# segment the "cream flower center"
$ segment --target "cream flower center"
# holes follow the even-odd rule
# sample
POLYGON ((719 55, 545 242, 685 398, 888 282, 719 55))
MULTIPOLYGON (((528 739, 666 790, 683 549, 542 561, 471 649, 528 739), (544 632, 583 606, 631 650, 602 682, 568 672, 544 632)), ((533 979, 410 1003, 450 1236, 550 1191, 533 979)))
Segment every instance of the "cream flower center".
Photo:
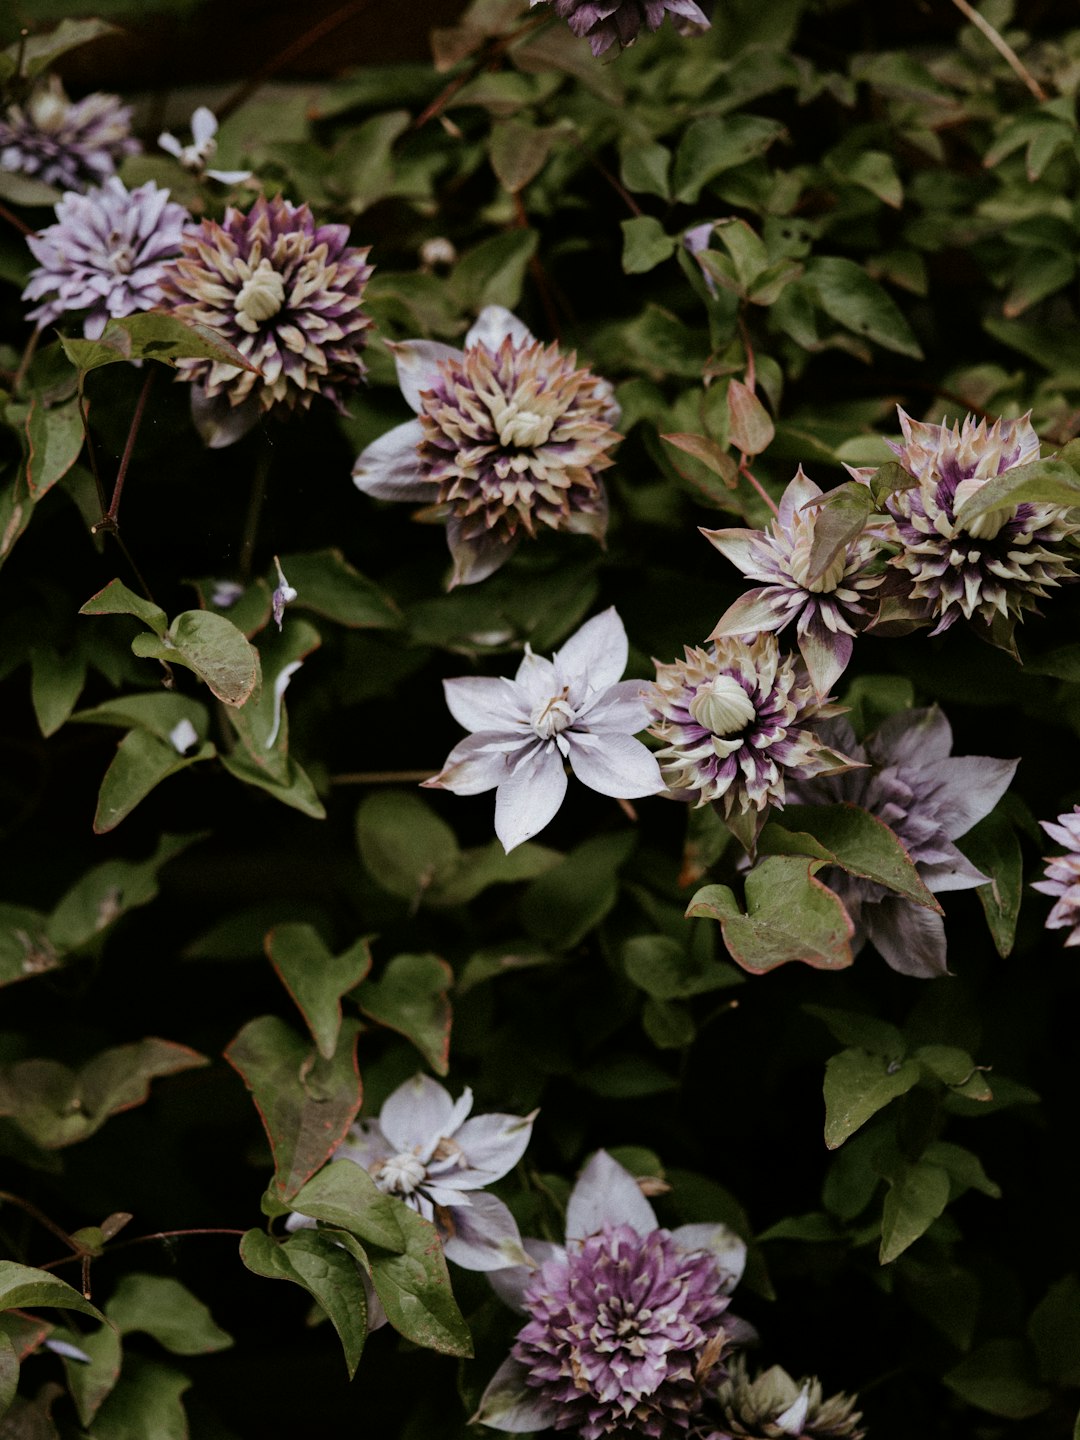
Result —
POLYGON ((63 124, 69 108, 68 102, 52 88, 38 94, 29 102, 28 109, 33 123, 40 130, 47 132, 54 132, 59 130, 63 124))
POLYGON ((564 689, 544 702, 539 703, 534 709, 530 718, 530 723, 535 732, 543 739, 552 739, 573 724, 576 717, 575 711, 568 701, 568 687, 564 689))
POLYGON ((281 310, 285 296, 284 279, 264 257, 244 283, 236 297, 235 308, 238 323, 245 329, 253 330, 257 324, 271 318, 281 310))
POLYGON ((540 414, 535 411, 518 406, 516 402, 510 402, 493 414, 493 422, 501 444, 506 447, 529 448, 544 444, 548 440, 554 421, 554 417, 540 414))
POLYGON ((129 275, 135 266, 135 249, 131 244, 124 242, 119 242, 119 237, 114 235, 112 238, 120 243, 115 243, 108 256, 108 265, 116 275, 129 275))
MULTIPOLYGON (((963 528, 972 538, 989 540, 995 537, 999 532, 1015 515, 1015 507, 1006 506, 990 510, 966 523, 963 528)), ((956 487, 953 503, 954 514, 958 512, 964 503, 983 488, 988 481, 977 477, 971 477, 960 482, 956 487)))
POLYGON ((688 707, 692 718, 718 737, 729 737, 741 731, 757 715, 754 706, 742 685, 730 675, 719 675, 697 690, 688 707))
POLYGON ((412 1152, 403 1152, 384 1161, 375 1178, 379 1188, 386 1192, 407 1196, 415 1192, 426 1177, 426 1167, 412 1152))

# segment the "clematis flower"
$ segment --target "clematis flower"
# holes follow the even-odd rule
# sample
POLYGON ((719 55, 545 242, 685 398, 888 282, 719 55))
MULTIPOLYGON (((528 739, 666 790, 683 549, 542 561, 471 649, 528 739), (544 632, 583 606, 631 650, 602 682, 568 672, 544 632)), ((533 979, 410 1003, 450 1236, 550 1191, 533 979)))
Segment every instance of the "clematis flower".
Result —
MULTIPOLYGON (((693 0, 551 0, 556 14, 566 21, 575 35, 588 38, 594 57, 603 54, 615 43, 622 49, 633 44, 643 26, 650 31, 657 31, 669 13, 685 34, 707 29, 710 23, 707 16, 693 0)), ((532 7, 548 0, 531 0, 532 7)))
POLYGON ((881 545, 875 535, 863 533, 847 544, 820 576, 809 578, 809 562, 820 511, 810 506, 824 493, 800 468, 780 499, 778 515, 767 532, 737 528, 701 531, 711 543, 747 577, 764 583, 744 594, 724 613, 709 639, 767 631, 778 632, 795 619, 799 648, 814 688, 823 695, 833 688, 850 660, 854 635, 871 619, 865 597, 882 583, 883 576, 868 573, 881 545))
POLYGON ((499 1295, 527 1319, 508 1357, 486 1388, 474 1420, 501 1431, 567 1430, 587 1440, 610 1436, 667 1437, 684 1432, 724 1373, 724 1358, 732 1343, 746 1338, 748 1327, 726 1313, 730 1294, 742 1273, 746 1247, 725 1225, 693 1224, 669 1231, 658 1226, 653 1209, 630 1173, 602 1149, 585 1166, 568 1200, 565 1247, 536 1239, 524 1242, 537 1268, 514 1267, 488 1277, 499 1295))
POLYGON ((529 1141, 536 1112, 523 1117, 504 1114, 470 1115, 474 1098, 468 1087, 455 1103, 446 1089, 431 1078, 419 1073, 399 1087, 385 1100, 377 1120, 363 1119, 354 1124, 333 1158, 350 1160, 367 1170, 381 1190, 398 1198, 437 1226, 447 1258, 465 1269, 488 1271, 527 1263, 517 1226, 505 1204, 483 1188, 506 1175, 523 1155, 529 1141))
POLYGON ((1025 610, 1036 610, 1036 601, 1075 575, 1076 550, 1069 542, 1080 527, 1068 520, 1066 509, 1044 504, 1005 505, 961 526, 956 519, 962 505, 994 477, 1039 458, 1039 441, 1027 415, 1015 420, 998 419, 992 426, 968 416, 960 427, 913 422, 902 410, 898 411, 905 443, 888 442, 902 465, 919 482, 886 498, 900 550, 891 560, 909 617, 934 622, 933 635, 948 629, 961 617, 983 623, 995 641, 1010 649, 1012 632, 1025 610))
POLYGON ((87 311, 83 334, 92 340, 101 334, 108 320, 153 308, 161 301, 166 262, 178 252, 187 214, 182 206, 169 201, 169 192, 149 182, 129 192, 117 176, 82 195, 69 190, 55 206, 57 222, 26 238, 28 247, 39 262, 22 294, 24 299, 44 301, 27 315, 42 329, 69 311, 87 311))
POLYGON ((118 162, 142 148, 131 134, 131 108, 122 104, 118 96, 95 92, 74 103, 68 97, 58 76, 51 76, 36 86, 24 104, 11 104, 0 118, 0 170, 25 175, 60 189, 82 192, 114 175, 118 162))
POLYGON ((656 682, 644 696, 653 722, 648 732, 665 743, 657 754, 665 784, 677 797, 695 801, 698 806, 712 802, 747 850, 752 849, 771 805, 782 806, 790 781, 843 770, 858 762, 826 742, 814 726, 837 713, 838 706, 815 692, 802 665, 781 654, 775 637, 766 631, 749 641, 733 636, 717 640, 709 650, 686 647, 685 659, 658 665, 656 682))
POLYGON ((634 734, 645 727, 648 717, 641 695, 643 681, 619 681, 628 659, 628 641, 621 621, 612 607, 584 624, 549 661, 527 651, 514 677, 464 677, 443 682, 447 703, 454 718, 473 733, 452 749, 441 772, 423 785, 471 796, 497 787, 494 830, 508 852, 543 829, 560 809, 567 787, 564 759, 581 782, 602 794, 619 798, 634 798, 656 793, 665 787, 656 760, 634 734))
POLYGON ((192 115, 190 124, 192 143, 186 146, 175 136, 169 132, 160 133, 157 145, 178 160, 183 168, 195 174, 207 176, 224 184, 236 184, 251 179, 251 171, 224 171, 207 168, 207 164, 216 152, 218 123, 213 113, 208 107, 198 106, 192 115))
MULTIPOLYGON (((936 707, 895 713, 859 745, 845 719, 831 721, 825 737, 868 766, 842 775, 797 781, 788 795, 793 802, 815 804, 848 803, 865 809, 888 825, 903 843, 928 889, 935 893, 977 887, 988 880, 953 843, 991 811, 1009 786, 1018 761, 981 756, 952 756, 952 730, 943 712, 936 707)), ((819 877, 839 895, 854 922, 853 954, 869 940, 893 969, 912 976, 930 978, 947 973, 945 927, 941 915, 890 892, 873 881, 826 869, 819 877)))
POLYGON ((1057 898, 1045 923, 1048 929, 1070 928, 1070 932, 1064 943, 1068 946, 1080 945, 1080 806, 1074 806, 1072 812, 1059 815, 1056 822, 1040 822, 1043 829, 1066 850, 1065 854, 1047 859, 1044 880, 1033 882, 1034 889, 1057 898))
POLYGON ((353 467, 354 484, 374 498, 441 505, 447 520, 447 537, 454 563, 453 585, 474 583, 489 576, 509 558, 524 533, 534 537, 539 527, 585 534, 602 541, 607 523, 606 495, 597 475, 613 463, 606 452, 621 439, 614 427, 619 415, 609 383, 576 366, 576 355, 562 355, 557 345, 544 346, 504 307, 488 306, 466 335, 464 352, 440 343, 413 339, 392 346, 403 396, 419 417, 388 432, 363 450, 353 467))
POLYGON ((360 384, 366 372, 361 353, 371 321, 361 307, 364 288, 373 270, 366 262, 368 251, 349 246, 347 225, 317 225, 308 206, 260 196, 247 213, 229 205, 222 223, 207 219, 185 232, 181 257, 168 267, 162 281, 164 301, 177 315, 219 331, 258 369, 254 372, 209 359, 179 360, 180 377, 193 381, 192 406, 196 426, 210 448, 223 448, 243 436, 266 411, 308 409, 315 395, 323 395, 341 410, 341 396, 360 384))
POLYGON ((855 1408, 857 1400, 842 1393, 825 1399, 820 1381, 810 1377, 796 1383, 780 1366, 773 1366, 751 1381, 743 1356, 733 1357, 728 1375, 721 1382, 709 1407, 709 1414, 719 1413, 716 1427, 704 1426, 699 1433, 700 1440, 861 1440, 866 1432, 860 1425, 861 1415, 855 1408))

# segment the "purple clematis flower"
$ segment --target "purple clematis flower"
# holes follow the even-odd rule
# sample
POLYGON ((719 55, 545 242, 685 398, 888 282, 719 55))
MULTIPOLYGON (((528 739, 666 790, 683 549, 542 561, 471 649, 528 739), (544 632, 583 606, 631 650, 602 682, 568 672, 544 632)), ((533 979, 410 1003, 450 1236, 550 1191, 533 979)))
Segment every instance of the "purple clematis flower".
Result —
POLYGON ((114 95, 95 92, 76 102, 70 101, 58 76, 53 75, 38 84, 23 104, 11 104, 0 117, 0 171, 22 174, 63 190, 83 191, 113 175, 120 160, 142 149, 138 141, 131 136, 131 110, 114 95))
MULTIPOLYGON (((633 44, 643 26, 651 32, 660 28, 666 14, 670 14, 683 33, 694 34, 710 27, 708 16, 693 0, 551 0, 556 14, 566 20, 574 35, 588 38, 594 57, 603 54, 615 43, 622 49, 633 44)), ((548 0, 530 0, 533 7, 548 0)))
POLYGON ((657 793, 665 787, 656 759, 633 734, 647 726, 648 716, 641 694, 643 681, 620 679, 628 659, 628 644, 622 621, 612 607, 584 624, 548 661, 528 648, 513 680, 503 677, 465 677, 444 682, 447 704, 454 717, 472 733, 451 751, 441 772, 423 785, 471 796, 497 787, 495 829, 507 852, 543 829, 560 809, 567 787, 564 760, 584 784, 604 795, 629 799, 657 793))
POLYGON ((411 340, 392 345, 402 394, 418 417, 393 429, 368 446, 357 459, 353 473, 355 486, 375 498, 439 505, 447 521, 447 538, 454 564, 452 585, 477 583, 508 561, 523 535, 534 536, 541 527, 589 535, 602 542, 607 525, 607 500, 598 474, 613 463, 606 452, 621 439, 614 427, 620 414, 610 384, 577 365, 575 354, 563 355, 556 345, 543 346, 506 308, 489 305, 466 335, 464 352, 438 342, 411 340))
POLYGON ((536 1112, 523 1117, 504 1114, 470 1115, 474 1097, 467 1087, 455 1103, 445 1088, 426 1075, 418 1074, 398 1087, 383 1104, 378 1119, 360 1119, 332 1157, 350 1160, 367 1170, 381 1190, 398 1198, 437 1226, 447 1258, 465 1269, 485 1271, 530 1263, 511 1213, 499 1198, 483 1193, 485 1187, 506 1175, 523 1155, 529 1141, 536 1112))
POLYGON ((668 1437, 684 1431, 724 1373, 724 1356, 733 1343, 746 1339, 750 1328, 726 1313, 730 1294, 742 1273, 746 1245, 724 1225, 692 1224, 671 1231, 658 1227, 655 1213, 631 1174, 602 1149, 585 1166, 569 1198, 565 1246, 531 1239, 524 1242, 535 1266, 502 1270, 489 1277, 498 1294, 526 1319, 509 1356, 487 1386, 474 1420, 501 1431, 569 1430, 587 1440, 610 1436, 668 1437))
POLYGON ((867 573, 881 546, 876 534, 865 532, 844 546, 822 573, 810 578, 809 564, 819 512, 812 504, 824 493, 800 468, 781 498, 778 515, 766 532, 737 528, 701 531, 712 544, 746 576, 762 583, 739 598, 722 616, 709 639, 767 631, 778 632, 795 619, 799 647, 815 690, 823 696, 833 688, 850 660, 855 634, 871 619, 865 597, 882 583, 883 575, 867 573))
MULTIPOLYGON (((936 707, 893 714, 860 745, 845 719, 834 720, 824 727, 830 742, 869 765, 845 774, 791 782, 787 796, 792 802, 814 804, 849 803, 865 809, 888 825, 903 843, 928 889, 935 893, 976 887, 989 881, 953 843, 991 811, 1009 786, 1018 761, 981 756, 952 756, 952 731, 944 714, 936 707)), ((869 940, 894 970, 925 979, 947 974, 945 929, 941 915, 892 893, 876 882, 826 869, 820 877, 840 896, 854 923, 853 954, 869 940)))
POLYGON ((1055 822, 1041 821, 1041 826, 1054 840, 1065 847, 1067 853, 1047 859, 1045 879, 1033 883, 1033 889, 1057 898, 1045 923, 1048 929, 1070 928, 1070 932, 1064 943, 1068 947, 1080 945, 1080 806, 1074 806, 1072 812, 1060 814, 1055 822))

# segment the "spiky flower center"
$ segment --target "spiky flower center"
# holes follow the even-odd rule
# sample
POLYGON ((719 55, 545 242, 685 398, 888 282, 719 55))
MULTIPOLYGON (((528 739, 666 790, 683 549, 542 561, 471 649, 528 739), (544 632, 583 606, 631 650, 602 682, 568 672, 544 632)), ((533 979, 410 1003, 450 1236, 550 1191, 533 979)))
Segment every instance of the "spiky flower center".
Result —
POLYGON ((559 692, 534 707, 530 719, 530 724, 537 735, 544 739, 553 738, 572 725, 576 717, 576 711, 568 701, 569 687, 563 687, 559 692))
POLYGON ((250 333, 254 333, 260 323, 271 318, 279 312, 285 301, 285 284, 282 276, 267 259, 263 257, 245 280, 237 295, 235 305, 237 323, 250 333))
POLYGON ((717 737, 730 737, 742 731, 756 716, 755 707, 741 684, 732 675, 720 674, 699 688, 689 703, 689 712, 694 719, 717 737))
POLYGON ((373 1169, 373 1176, 379 1188, 385 1192, 405 1196, 412 1195, 424 1181, 427 1173, 425 1165, 411 1152, 405 1151, 385 1160, 373 1169))

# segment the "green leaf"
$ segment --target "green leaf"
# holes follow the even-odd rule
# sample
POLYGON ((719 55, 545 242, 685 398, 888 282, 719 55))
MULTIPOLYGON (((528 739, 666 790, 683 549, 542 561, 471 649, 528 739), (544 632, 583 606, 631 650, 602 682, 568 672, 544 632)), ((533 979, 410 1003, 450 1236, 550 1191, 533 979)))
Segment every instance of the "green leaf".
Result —
POLYGON ((546 873, 562 860, 562 853, 532 842, 521 844, 507 854, 498 839, 493 839, 487 846, 465 849, 459 853, 456 863, 447 870, 442 870, 420 897, 420 904, 433 907, 446 907, 464 904, 494 884, 505 884, 534 879, 546 873))
POLYGON ((588 1065, 578 1076, 582 1086, 596 1094, 611 1099, 633 1099, 679 1090, 679 1081, 660 1065, 638 1053, 631 1055, 615 1055, 588 1065))
POLYGON ((674 161, 673 190, 677 201, 691 203, 696 202, 703 187, 719 175, 765 152, 786 131, 778 122, 744 114, 722 117, 703 117, 692 122, 684 132, 674 161))
POLYGON ((241 1239, 240 1254, 244 1264, 255 1273, 267 1278, 289 1280, 301 1286, 316 1300, 333 1324, 342 1344, 349 1378, 355 1375, 367 1334, 367 1301, 360 1272, 353 1257, 327 1234, 301 1230, 280 1245, 263 1231, 251 1230, 241 1239))
POLYGON ((849 330, 890 350, 918 359, 922 359, 922 351, 902 313, 884 289, 855 261, 840 257, 817 256, 808 261, 804 278, 822 310, 831 318, 849 330))
POLYGON ((808 834, 828 851, 831 861, 853 875, 874 881, 921 906, 942 914, 940 904, 925 885, 901 841, 880 819, 858 806, 843 803, 829 806, 786 805, 783 812, 783 828, 774 822, 762 836, 761 850, 777 849, 787 843, 787 836, 777 833, 782 829, 790 834, 808 834))
POLYGON ((882 1221, 882 1236, 879 1258, 880 1264, 890 1263, 926 1231, 944 1210, 949 1198, 950 1185, 948 1172, 940 1166, 921 1160, 903 1168, 898 1178, 892 1179, 884 1201, 882 1221))
POLYGON ((920 1078, 920 1068, 913 1060, 889 1060, 881 1055, 872 1055, 861 1049, 851 1048, 831 1057, 826 1066, 824 1085, 826 1115, 824 1135, 829 1150, 837 1148, 876 1113, 915 1085, 920 1078))
POLYGON ((384 890, 415 903, 442 875, 448 877, 458 865, 460 852, 453 831, 420 796, 408 791, 386 790, 369 795, 361 804, 356 817, 357 840, 363 865, 384 890))
POLYGON ((675 251, 678 241, 667 234, 658 220, 650 216, 640 216, 621 222, 623 237, 622 268, 625 274, 640 274, 651 270, 671 256, 675 251))
POLYGON ((862 150, 844 164, 841 178, 847 182, 858 185, 867 190, 892 208, 899 209, 903 202, 903 188, 892 158, 887 152, 876 150, 862 150))
POLYGON ((576 847, 563 860, 532 883, 521 899, 521 916, 528 932, 539 941, 559 949, 573 949, 611 911, 618 897, 618 870, 628 858, 636 842, 636 836, 629 831, 592 838, 576 847))
POLYGON ((77 1347, 89 1358, 89 1362, 64 1358, 63 1362, 67 1385, 83 1427, 89 1427, 101 1406, 116 1385, 120 1375, 122 1359, 122 1348, 120 1336, 111 1324, 107 1323, 85 1334, 58 1328, 53 1336, 77 1347))
POLYGON ((77 19, 63 18, 56 27, 44 34, 27 36, 25 40, 16 42, 0 53, 0 79, 7 79, 17 73, 21 55, 22 66, 21 75, 27 79, 34 79, 50 67, 65 53, 101 37, 118 33, 116 27, 100 19, 77 19))
POLYGON ((692 1044, 697 1032, 693 1018, 686 1007, 675 1002, 661 1000, 648 995, 642 1010, 642 1026, 650 1040, 658 1049, 682 1049, 692 1044))
POLYGON ((230 1347, 233 1339, 214 1322, 209 1309, 175 1278, 141 1273, 123 1275, 105 1308, 107 1316, 121 1335, 139 1331, 148 1334, 173 1354, 188 1356, 211 1353, 230 1347))
POLYGON ((446 961, 433 954, 400 954, 391 958, 379 978, 366 980, 357 987, 353 995, 362 1013, 371 1019, 403 1035, 412 1042, 437 1074, 446 1075, 448 1071, 449 1040, 452 1015, 450 1002, 446 994, 453 981, 453 973, 446 961))
POLYGON ((729 381, 727 396, 729 426, 728 431, 729 443, 745 455, 754 457, 768 448, 775 436, 775 429, 772 419, 754 393, 741 382, 734 378, 729 381))
POLYGON ((0 986, 30 978, 56 968, 63 958, 49 939, 45 914, 28 907, 0 903, 0 986))
POLYGON ((961 1087, 965 1085, 977 1068, 971 1056, 965 1051, 956 1047, 934 1044, 917 1047, 912 1056, 931 1077, 950 1087, 961 1087))
POLYGON ((489 143, 489 151, 492 167, 502 188, 515 195, 531 182, 542 170, 558 138, 566 132, 561 124, 538 128, 519 119, 495 121, 492 127, 489 143))
POLYGON ((126 1357, 120 1381, 101 1407, 89 1435, 89 1440, 148 1440, 188 1440, 189 1432, 181 1397, 191 1384, 187 1376, 167 1365, 133 1354, 126 1357))
POLYGON ((405 1253, 406 1243, 399 1219, 403 1203, 381 1191, 366 1170, 352 1161, 343 1159, 331 1161, 298 1191, 291 1201, 291 1208, 298 1213, 348 1231, 367 1243, 395 1253, 405 1253))
POLYGON ((278 1017, 264 1016, 248 1021, 226 1049, 224 1058, 238 1071, 253 1096, 269 1140, 275 1165, 274 1188, 280 1199, 287 1202, 326 1161, 346 1135, 359 1110, 363 1095, 355 1051, 360 1024, 346 1020, 332 1061, 326 1061, 278 1017))
POLYGON ((133 593, 118 579, 114 579, 80 608, 79 613, 87 615, 122 614, 132 615, 141 620, 160 637, 164 637, 168 623, 166 613, 156 605, 133 593))
POLYGON ((715 441, 706 436, 682 433, 661 434, 661 439, 693 457, 721 479, 727 487, 734 489, 738 483, 738 467, 733 457, 715 441))
POLYGON ((686 911, 688 918, 712 918, 720 921, 724 941, 734 960, 750 973, 763 973, 785 963, 799 960, 816 968, 837 969, 852 964, 850 940, 854 927, 838 897, 814 876, 821 862, 800 856, 773 856, 763 859, 746 878, 747 914, 731 913, 732 900, 725 887, 709 886, 696 893, 686 911))
POLYGON ((1064 460, 1050 459, 1015 467, 989 479, 962 504, 956 516, 957 527, 969 527, 973 521, 994 510, 1014 507, 1021 503, 1041 503, 1070 507, 1080 505, 1080 474, 1064 460))
POLYGON ((371 967, 371 956, 367 941, 361 938, 340 955, 333 955, 313 925, 287 924, 275 927, 265 938, 266 953, 279 977, 300 1011, 321 1055, 329 1061, 334 1055, 342 1022, 341 997, 364 979, 371 967))
POLYGON ((144 861, 108 860, 94 867, 72 885, 56 906, 48 922, 48 937, 55 946, 65 951, 75 950, 97 938, 128 911, 149 903, 158 896, 158 876, 162 867, 202 837, 196 834, 182 835, 164 834, 154 853, 144 861))
POLYGON ((1015 1420, 1022 1420, 1041 1413, 1051 1404, 1052 1393, 1039 1384, 1031 1353, 1022 1340, 994 1339, 984 1343, 943 1376, 944 1383, 966 1402, 992 1414, 1015 1420))
POLYGON ((928 1145, 921 1158, 931 1164, 938 1165, 948 1173, 951 1183, 951 1198, 956 1198, 969 1189, 975 1189, 991 1198, 1001 1198, 1002 1192, 999 1186, 990 1180, 977 1156, 965 1148, 946 1141, 936 1141, 928 1145))
POLYGON ((93 341, 60 337, 60 342, 70 361, 83 373, 109 364, 140 359, 156 360, 171 365, 178 359, 203 358, 258 374, 258 369, 217 330, 161 312, 139 312, 120 319, 110 319, 101 336, 93 341))
POLYGON ((391 1324, 401 1334, 417 1344, 451 1356, 472 1357, 473 1351, 469 1330, 453 1297, 441 1242, 432 1224, 405 1205, 401 1205, 398 1218, 405 1244, 405 1251, 399 1255, 370 1249, 371 1280, 391 1324))
POLYGON ((173 664, 178 663, 193 671, 225 705, 241 707, 252 694, 260 678, 259 653, 238 628, 224 616, 213 612, 193 610, 184 612, 175 617, 165 634, 158 639, 145 635, 136 636, 132 646, 133 652, 142 658, 152 657, 173 664))
POLYGON ((31 697, 39 727, 43 736, 51 736, 66 723, 72 712, 85 683, 87 667, 86 656, 77 650, 61 654, 48 645, 42 645, 31 650, 31 697))
POLYGON ((185 1046, 151 1036, 135 1043, 106 1050, 76 1070, 51 1059, 31 1059, 0 1066, 0 1116, 7 1116, 42 1149, 56 1149, 81 1141, 99 1129, 110 1116, 147 1101, 151 1080, 205 1065, 208 1059, 185 1046))
POLYGON ((5 1333, 0 1332, 0 1421, 6 1415, 17 1392, 20 1369, 20 1362, 12 1342, 5 1333))
POLYGON ((898 1028, 889 1023, 867 1015, 812 1004, 801 1007, 808 1013, 823 1021, 837 1041, 847 1046, 857 1047, 873 1055, 881 1056, 890 1061, 904 1058, 907 1047, 904 1036, 898 1028))
POLYGON ((1027 1332, 1035 1351, 1040 1379, 1055 1385, 1073 1387, 1080 1386, 1080 1281, 1070 1273, 1051 1286, 1029 1317, 1027 1332))
POLYGON ((71 1286, 52 1273, 6 1260, 0 1260, 0 1310, 47 1307, 75 1310, 103 1323, 105 1318, 100 1311, 71 1286))
POLYGON ((488 305, 497 304, 512 310, 520 303, 526 268, 536 249, 539 237, 535 230, 528 228, 515 228, 494 236, 467 251, 458 262, 449 278, 450 290, 463 309, 477 311, 488 305))
POLYGON ((811 583, 823 575, 837 557, 845 551, 848 544, 862 533, 873 507, 872 497, 867 486, 854 482, 846 482, 826 493, 821 504, 806 512, 814 516, 814 528, 807 570, 807 583, 811 583))
POLYGON ((94 834, 103 834, 113 829, 164 780, 197 762, 213 758, 217 752, 211 743, 205 742, 189 754, 181 753, 170 742, 161 740, 146 730, 132 730, 122 737, 117 747, 117 751, 102 780, 93 823, 94 834))
POLYGON ((683 998, 742 983, 742 976, 730 966, 721 962, 694 956, 676 941, 663 934, 645 934, 632 937, 622 946, 622 961, 628 977, 632 982, 657 1000, 683 998))
POLYGON ((294 605, 320 614, 350 628, 388 629, 401 627, 402 618, 397 606, 376 584, 362 575, 346 561, 338 549, 328 549, 323 551, 282 556, 282 568, 290 583, 298 592, 294 605))
POLYGON ((77 398, 47 409, 35 395, 31 401, 25 424, 27 442, 26 481, 31 499, 36 503, 59 480, 68 472, 78 459, 84 442, 84 433, 77 398))
POLYGON ((672 158, 671 150, 657 141, 645 141, 627 137, 620 144, 620 178, 625 188, 634 194, 649 193, 666 200, 670 199, 669 175, 672 158))

